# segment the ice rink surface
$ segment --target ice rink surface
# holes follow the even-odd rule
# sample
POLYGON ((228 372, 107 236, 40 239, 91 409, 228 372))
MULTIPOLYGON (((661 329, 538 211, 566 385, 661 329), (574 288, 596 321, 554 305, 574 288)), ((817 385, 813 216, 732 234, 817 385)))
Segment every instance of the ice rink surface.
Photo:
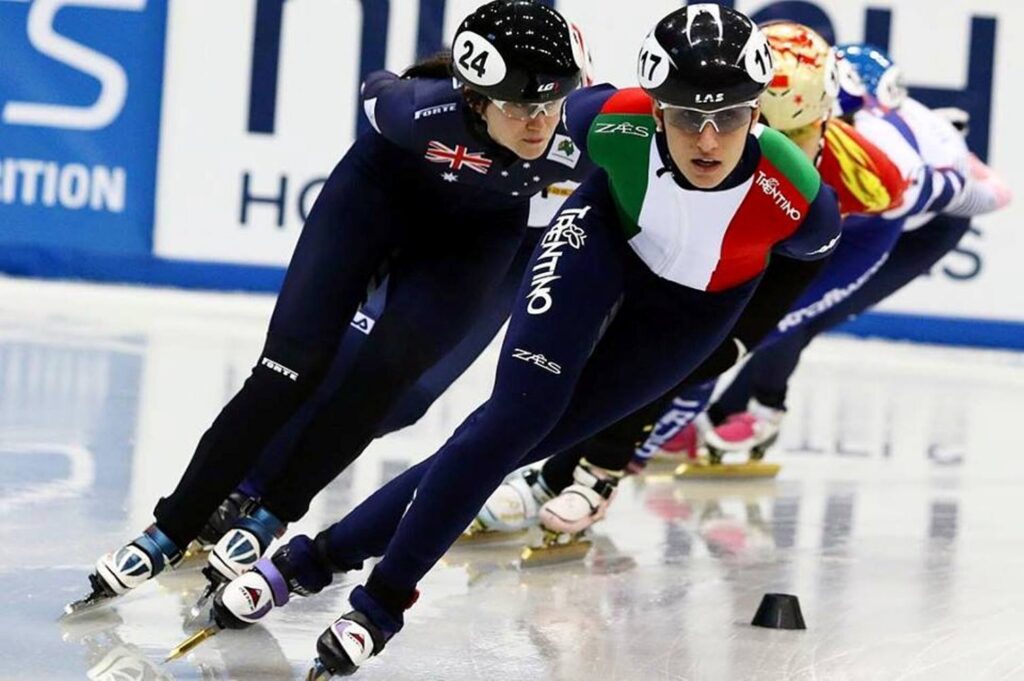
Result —
MULTIPOLYGON (((1024 679, 1024 530, 1024 457, 1018 449, 1024 414, 1024 356, 1020 355, 833 337, 813 344, 794 382, 790 419, 771 458, 784 466, 777 480, 754 482, 673 481, 665 477, 626 480, 587 560, 548 568, 516 569, 520 545, 456 548, 421 585, 422 599, 408 614, 406 629, 356 678, 461 681, 603 680, 849 680, 1024 679), (748 624, 765 592, 798 594, 809 629, 799 632, 758 629, 748 624)), ((166 574, 106 609, 67 626, 55 622, 64 604, 88 591, 86 576, 97 556, 128 541, 148 524, 155 499, 173 488, 202 432, 246 376, 259 351, 272 301, 269 297, 186 293, 0 279, 0 580, 0 679, 300 679, 313 655, 315 638, 346 606, 351 574, 317 597, 299 599, 246 632, 224 632, 181 661, 162 666, 167 651, 184 637, 181 622, 203 581, 196 568, 166 574)), ((413 461, 431 453, 486 394, 494 359, 492 349, 418 425, 382 439, 319 497, 308 517, 292 531, 317 531, 413 461)))

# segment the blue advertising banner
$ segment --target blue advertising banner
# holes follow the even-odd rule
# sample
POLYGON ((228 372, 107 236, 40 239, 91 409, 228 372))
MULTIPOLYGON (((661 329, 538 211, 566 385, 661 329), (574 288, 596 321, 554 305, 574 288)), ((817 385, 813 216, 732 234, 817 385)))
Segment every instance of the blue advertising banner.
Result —
POLYGON ((34 259, 40 271, 26 273, 61 275, 77 255, 151 256, 167 5, 164 0, 0 0, 0 41, 4 55, 0 65, 0 258, 29 270, 34 259), (59 257, 47 256, 46 249, 59 250, 59 257))

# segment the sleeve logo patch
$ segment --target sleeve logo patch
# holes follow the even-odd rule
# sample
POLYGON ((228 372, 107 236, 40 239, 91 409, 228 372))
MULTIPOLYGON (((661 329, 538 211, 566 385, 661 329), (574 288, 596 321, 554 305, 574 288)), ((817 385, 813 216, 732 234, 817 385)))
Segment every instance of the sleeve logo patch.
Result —
POLYGON ((572 168, 576 167, 581 156, 581 151, 569 136, 561 134, 556 134, 552 142, 549 153, 546 158, 550 160, 572 168))

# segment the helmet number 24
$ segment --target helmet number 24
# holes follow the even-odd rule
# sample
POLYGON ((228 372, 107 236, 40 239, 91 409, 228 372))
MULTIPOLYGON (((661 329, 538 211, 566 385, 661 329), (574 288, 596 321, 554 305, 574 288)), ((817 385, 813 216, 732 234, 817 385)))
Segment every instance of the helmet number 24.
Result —
POLYGON ((484 50, 480 51, 474 58, 474 45, 472 41, 468 40, 463 42, 464 50, 459 59, 459 63, 467 72, 471 69, 476 72, 478 78, 483 79, 485 75, 487 60, 490 55, 490 51, 484 50))

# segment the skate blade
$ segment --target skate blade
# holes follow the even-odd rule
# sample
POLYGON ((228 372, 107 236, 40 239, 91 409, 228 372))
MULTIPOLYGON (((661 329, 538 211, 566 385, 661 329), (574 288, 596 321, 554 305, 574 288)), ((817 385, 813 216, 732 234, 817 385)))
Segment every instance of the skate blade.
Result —
POLYGON ((313 665, 309 670, 306 676, 306 681, 326 681, 332 677, 331 673, 323 664, 319 658, 314 658, 313 665))
POLYGON ((586 556, 593 544, 589 539, 583 538, 565 543, 545 543, 539 546, 529 546, 523 549, 520 558, 520 567, 537 567, 581 560, 586 556))
POLYGON ((64 622, 69 621, 86 614, 97 610, 108 603, 114 597, 104 597, 94 598, 90 596, 65 605, 62 613, 57 621, 64 622))
POLYGON ((210 582, 194 605, 190 608, 186 620, 186 626, 193 626, 203 620, 204 614, 208 613, 210 604, 213 598, 226 583, 218 583, 210 582))
POLYGON ((524 529, 511 532, 505 532, 493 530, 486 530, 473 528, 465 531, 461 534, 456 542, 456 545, 463 546, 501 543, 521 540, 527 535, 528 530, 524 529))
POLYGON ((220 630, 218 626, 212 625, 197 632, 183 641, 177 646, 170 651, 164 662, 166 663, 178 659, 182 657, 206 640, 217 634, 220 630))
POLYGON ((778 464, 752 460, 739 464, 711 464, 703 461, 682 464, 674 472, 675 478, 690 479, 754 478, 771 478, 776 476, 782 467, 778 464))
POLYGON ((193 540, 186 549, 180 562, 175 566, 177 570, 192 565, 202 560, 206 560, 213 546, 206 546, 202 544, 197 540, 193 540))

